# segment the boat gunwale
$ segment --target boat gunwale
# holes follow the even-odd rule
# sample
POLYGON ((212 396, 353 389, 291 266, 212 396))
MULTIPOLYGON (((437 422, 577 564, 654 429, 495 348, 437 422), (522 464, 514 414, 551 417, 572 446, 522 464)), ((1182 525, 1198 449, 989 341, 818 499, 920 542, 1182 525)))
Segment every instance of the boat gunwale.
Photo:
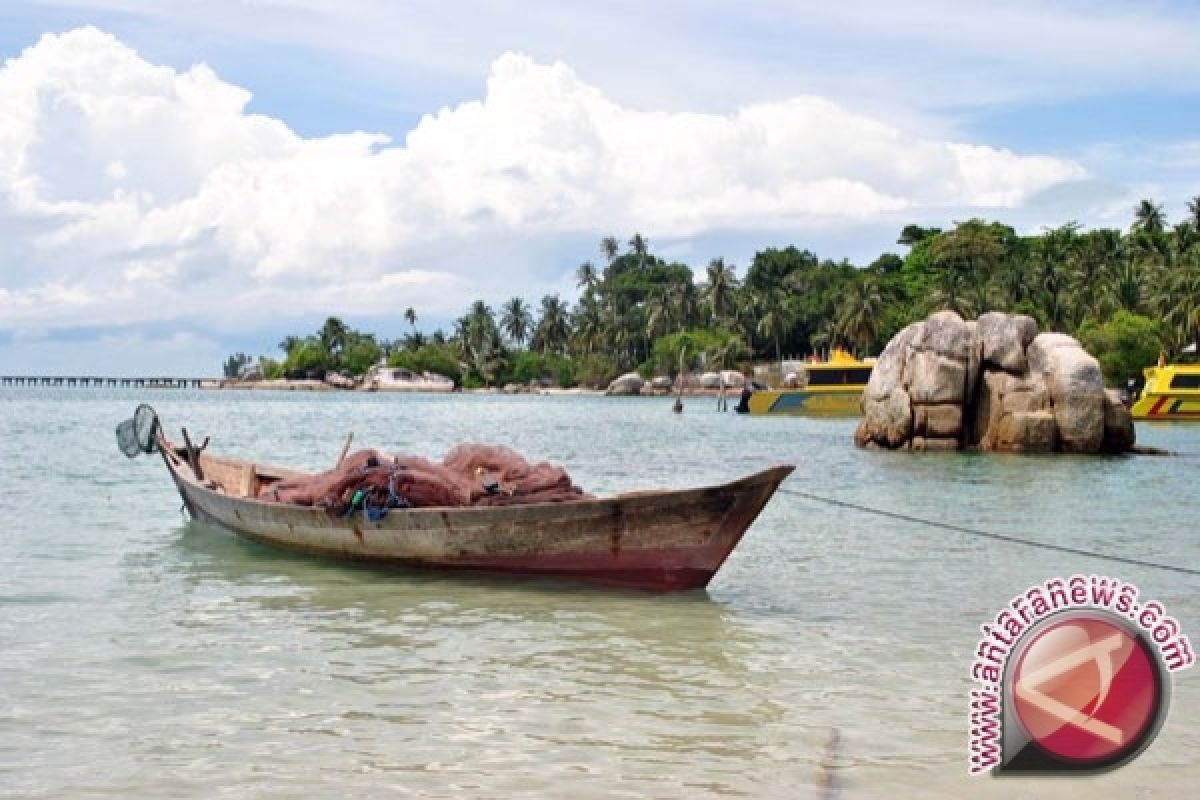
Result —
MULTIPOLYGON (((390 509, 385 518, 369 524, 381 529, 389 527, 388 520, 399 521, 413 517, 454 515, 468 517, 486 516, 498 519, 507 517, 536 516, 535 512, 558 510, 569 516, 573 510, 601 508, 607 506, 640 506, 665 501, 672 505, 709 494, 740 494, 768 485, 772 485, 772 492, 795 470, 793 465, 774 465, 723 483, 674 489, 662 488, 631 490, 614 494, 564 502, 542 502, 520 503, 503 506, 432 506, 404 509, 390 509)), ((174 444, 160 433, 158 444, 170 473, 185 494, 194 492, 258 509, 313 516, 324 520, 343 521, 348 527, 359 523, 356 519, 331 517, 327 510, 314 506, 277 502, 212 489, 197 478, 174 444)), ((308 474, 296 470, 225 456, 205 454, 200 457, 222 462, 227 465, 251 466, 257 471, 280 474, 284 477, 308 474)))

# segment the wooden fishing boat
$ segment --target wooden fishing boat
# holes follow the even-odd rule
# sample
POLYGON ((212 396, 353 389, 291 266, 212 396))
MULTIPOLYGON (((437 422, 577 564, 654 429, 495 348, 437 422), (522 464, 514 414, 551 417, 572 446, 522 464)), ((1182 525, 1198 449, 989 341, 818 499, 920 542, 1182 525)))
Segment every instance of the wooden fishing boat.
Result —
POLYGON ((482 507, 393 509, 377 522, 358 511, 346 517, 333 516, 319 508, 259 500, 260 487, 304 475, 298 471, 212 455, 203 448, 177 445, 163 435, 155 420, 153 437, 187 509, 194 518, 223 526, 247 538, 286 549, 340 558, 420 567, 570 578, 616 586, 663 591, 706 587, 783 480, 795 469, 791 466, 777 466, 723 485, 692 489, 640 491, 571 502, 482 507))

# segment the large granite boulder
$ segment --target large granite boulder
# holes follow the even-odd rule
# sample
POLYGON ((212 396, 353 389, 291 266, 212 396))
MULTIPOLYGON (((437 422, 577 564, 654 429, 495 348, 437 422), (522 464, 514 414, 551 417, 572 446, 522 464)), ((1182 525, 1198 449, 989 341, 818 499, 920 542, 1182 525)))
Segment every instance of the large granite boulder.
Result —
POLYGON ((1103 380, 1098 361, 1084 350, 1075 339, 1064 334, 1044 333, 1038 335, 1029 346, 1028 354, 1031 370, 1040 371, 1049 391, 1063 451, 1091 453, 1099 451, 1104 441, 1105 399, 1103 380))
POLYGON ((913 402, 925 404, 962 403, 966 395, 967 385, 967 367, 966 360, 960 361, 930 350, 914 350, 908 360, 904 376, 904 381, 913 402))
POLYGON ((1135 431, 1130 409, 1124 403, 1122 395, 1118 390, 1106 389, 1105 394, 1104 421, 1104 439, 1102 448, 1105 452, 1114 453, 1126 452, 1132 449, 1136 443, 1135 431))
POLYGON ((913 419, 910 398, 903 388, 896 388, 883 400, 865 399, 864 405, 870 407, 855 433, 855 441, 860 447, 871 443, 879 444, 889 448, 896 448, 906 443, 911 436, 913 419))
POLYGON ((670 390, 675 382, 668 376, 655 376, 650 383, 651 388, 657 391, 663 391, 670 390))
POLYGON ((1037 334, 1037 325, 1034 319, 1026 315, 1012 315, 996 312, 988 312, 981 315, 976 322, 976 328, 982 349, 982 358, 985 365, 1017 374, 1025 372, 1027 367, 1025 350, 1037 334))
POLYGON ((715 372, 704 372, 699 377, 699 384, 702 389, 718 389, 721 384, 721 377, 719 373, 715 372))
POLYGON ((627 396, 640 394, 642 388, 645 382, 636 372, 630 372, 622 375, 612 381, 606 391, 607 395, 627 396))
POLYGON ((942 311, 903 329, 890 341, 876 363, 863 396, 863 417, 855 433, 856 444, 920 450, 977 449, 1018 452, 1127 452, 1135 442, 1132 420, 1118 393, 1105 391, 1098 362, 1072 337, 1061 333, 1038 333, 1033 318, 992 312, 967 322, 954 312, 942 311))

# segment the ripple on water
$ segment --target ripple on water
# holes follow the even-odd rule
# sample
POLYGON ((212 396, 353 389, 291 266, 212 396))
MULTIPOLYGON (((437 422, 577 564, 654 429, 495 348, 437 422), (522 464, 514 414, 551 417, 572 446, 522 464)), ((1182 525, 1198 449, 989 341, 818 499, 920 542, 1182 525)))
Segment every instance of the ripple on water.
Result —
MULTIPOLYGON (((1200 624, 1200 604, 1193 579, 1008 547, 780 495, 771 503, 708 592, 659 597, 540 582, 513 582, 356 567, 282 554, 181 518, 177 497, 154 459, 125 460, 113 448, 112 429, 144 397, 132 391, 0 391, 0 509, 6 521, 0 540, 0 796, 209 797, 221 789, 239 795, 375 797, 382 793, 436 797, 814 797, 832 770, 845 797, 1005 797, 1037 794, 1037 784, 967 780, 964 765, 966 670, 979 625, 1018 590, 1057 574, 1101 570, 1138 582, 1187 624, 1200 624), (839 744, 831 766, 827 752, 834 730, 839 744)), ((679 418, 660 400, 174 392, 147 394, 169 423, 213 438, 212 449, 316 469, 330 464, 348 430, 358 443, 435 456, 462 440, 493 441, 569 465, 578 482, 595 492, 716 482, 774 461, 798 464, 789 486, 965 525, 1180 564, 1200 564, 1190 516, 1200 426, 1139 427, 1141 441, 1183 452, 1181 459, 998 458, 866 453, 848 446, 853 421, 743 419, 692 400, 679 418)), ((1177 681, 1171 717, 1159 740, 1134 765, 1085 784, 1056 784, 1056 796, 1121 797, 1192 787, 1200 778, 1200 688, 1189 672, 1177 681)))

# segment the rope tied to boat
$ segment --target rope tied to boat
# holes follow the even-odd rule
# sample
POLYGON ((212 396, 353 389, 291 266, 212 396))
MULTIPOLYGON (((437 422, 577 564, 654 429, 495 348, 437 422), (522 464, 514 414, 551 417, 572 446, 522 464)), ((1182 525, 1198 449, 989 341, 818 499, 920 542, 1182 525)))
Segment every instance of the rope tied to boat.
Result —
POLYGON ((1046 542, 929 519, 901 512, 877 508, 846 500, 820 495, 802 490, 785 487, 779 487, 778 492, 829 505, 967 535, 1016 545, 1119 563, 1127 565, 1172 572, 1192 576, 1200 576, 1199 569, 1098 552, 1080 548, 1046 542))

